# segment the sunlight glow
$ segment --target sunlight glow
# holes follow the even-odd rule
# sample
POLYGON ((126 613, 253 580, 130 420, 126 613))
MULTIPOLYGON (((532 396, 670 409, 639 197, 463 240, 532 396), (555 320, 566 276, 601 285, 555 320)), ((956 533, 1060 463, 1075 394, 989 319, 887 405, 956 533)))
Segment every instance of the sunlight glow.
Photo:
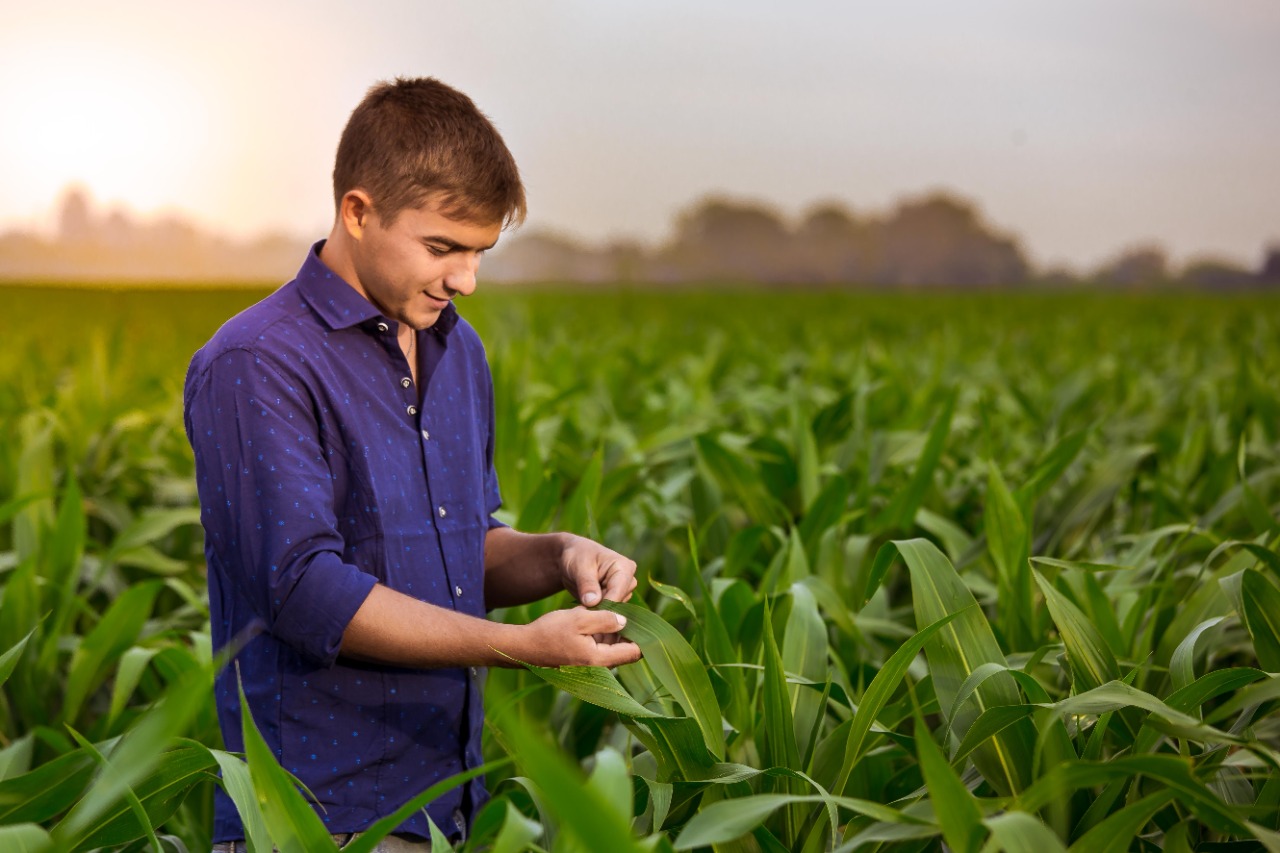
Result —
POLYGON ((185 184, 206 150, 209 133, 204 93, 153 60, 134 54, 108 53, 93 44, 28 45, 28 57, 10 55, 0 79, 0 111, 7 129, 0 138, 0 157, 20 165, 18 183, 5 188, 12 198, 26 196, 30 207, 41 206, 72 181, 85 187, 98 199, 121 202, 135 209, 152 209, 178 202, 175 187, 185 184), (26 73, 12 73, 12 69, 26 69, 26 73))

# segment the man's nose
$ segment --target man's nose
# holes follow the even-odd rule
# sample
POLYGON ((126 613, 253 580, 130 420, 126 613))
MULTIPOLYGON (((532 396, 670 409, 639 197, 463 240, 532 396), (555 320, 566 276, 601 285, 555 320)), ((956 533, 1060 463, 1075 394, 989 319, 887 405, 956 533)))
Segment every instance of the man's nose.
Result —
POLYGON ((458 253, 457 261, 446 274, 444 281, 444 285, 451 293, 463 296, 467 296, 474 292, 479 263, 479 255, 474 253, 458 253))

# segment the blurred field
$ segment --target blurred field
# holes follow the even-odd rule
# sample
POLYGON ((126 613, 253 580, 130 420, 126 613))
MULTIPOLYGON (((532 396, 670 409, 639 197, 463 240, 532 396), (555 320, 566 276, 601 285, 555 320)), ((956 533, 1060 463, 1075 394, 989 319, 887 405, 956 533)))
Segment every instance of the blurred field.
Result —
MULTIPOLYGON (((517 762, 490 774, 495 797, 468 848, 583 849, 609 831, 684 850, 715 844, 770 850, 955 848, 1195 849, 1202 844, 1257 837, 1276 850, 1280 794, 1279 668, 1280 296, 999 292, 915 295, 774 291, 600 291, 486 287, 459 306, 485 339, 496 379, 499 472, 506 518, 527 530, 568 529, 597 536, 640 562, 642 602, 663 618, 645 642, 676 650, 671 668, 647 664, 570 683, 553 673, 492 672, 490 754, 517 762), (588 771, 604 817, 590 818, 557 788, 588 771), (948 616, 953 620, 895 658, 908 639, 948 616)), ((210 708, 151 702, 207 678, 211 664, 190 450, 182 433, 181 386, 189 356, 223 321, 266 290, 50 288, 2 288, 0 400, 0 656, 0 813, 0 843, 14 827, 72 850, 168 834, 196 849, 207 839, 212 770, 227 771, 210 708), (153 755, 122 774, 141 793, 135 810, 67 726, 117 761, 137 758, 111 739, 147 723, 155 727, 153 755)), ((278 783, 249 755, 258 790, 278 783)), ((300 832, 266 812, 264 833, 300 832)), ((497 615, 530 619, 551 603, 497 615)))

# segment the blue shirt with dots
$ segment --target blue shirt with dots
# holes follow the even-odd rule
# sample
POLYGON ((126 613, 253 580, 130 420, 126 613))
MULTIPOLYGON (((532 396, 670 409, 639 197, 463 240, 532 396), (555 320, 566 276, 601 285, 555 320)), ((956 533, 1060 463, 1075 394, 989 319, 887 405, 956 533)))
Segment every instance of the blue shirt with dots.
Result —
MULTIPOLYGON (((191 360, 184 392, 185 427, 194 452, 205 539, 213 646, 239 648, 214 683, 218 717, 228 750, 243 751, 236 672, 256 723, 283 767, 304 783, 319 801, 319 814, 332 833, 361 831, 437 781, 481 763, 481 672, 464 669, 418 670, 358 662, 337 656, 343 631, 376 582, 436 605, 483 618, 483 546, 501 500, 493 464, 494 421, 492 380, 480 338, 450 304, 431 328, 416 333, 420 380, 416 385, 396 338, 397 325, 321 262, 317 243, 294 280, 227 322, 191 360)), ((486 798, 478 779, 435 800, 427 810, 447 834, 486 798)), ((231 799, 219 788, 215 794, 214 842, 244 838, 244 829, 231 799)), ((428 838, 428 824, 419 812, 398 830, 428 838)))

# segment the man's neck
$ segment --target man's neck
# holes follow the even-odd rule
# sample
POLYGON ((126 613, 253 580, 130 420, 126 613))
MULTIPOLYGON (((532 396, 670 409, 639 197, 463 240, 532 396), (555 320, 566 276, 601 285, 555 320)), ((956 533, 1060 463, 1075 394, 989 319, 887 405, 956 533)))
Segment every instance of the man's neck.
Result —
POLYGON ((367 300, 372 301, 359 283, 349 246, 349 235, 342 229, 340 221, 335 223, 319 254, 320 260, 335 274, 367 300))

